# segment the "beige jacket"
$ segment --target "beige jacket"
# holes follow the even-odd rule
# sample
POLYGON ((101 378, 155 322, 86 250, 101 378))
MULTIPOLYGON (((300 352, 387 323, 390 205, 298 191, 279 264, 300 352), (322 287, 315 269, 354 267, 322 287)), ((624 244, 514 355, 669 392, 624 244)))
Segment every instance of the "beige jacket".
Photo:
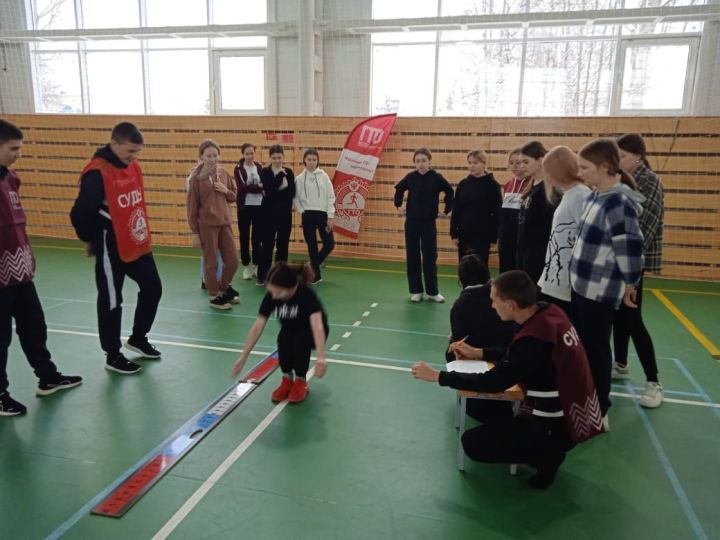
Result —
POLYGON ((192 172, 189 179, 189 187, 187 195, 187 213, 189 225, 193 233, 198 234, 200 225, 213 226, 228 226, 232 224, 232 214, 229 203, 235 202, 237 192, 234 180, 228 172, 221 168, 211 175, 207 173, 199 173, 202 167, 198 166, 192 172), (228 192, 224 194, 214 189, 215 181, 220 181, 228 188, 228 192))

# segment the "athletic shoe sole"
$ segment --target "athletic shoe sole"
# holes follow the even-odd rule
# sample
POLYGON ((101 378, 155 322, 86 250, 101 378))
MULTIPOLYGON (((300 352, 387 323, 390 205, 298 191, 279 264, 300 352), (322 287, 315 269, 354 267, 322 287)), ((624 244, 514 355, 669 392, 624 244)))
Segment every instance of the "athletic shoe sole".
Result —
POLYGON ((139 365, 137 370, 133 371, 122 370, 108 364, 106 364, 104 369, 111 371, 124 375, 131 375, 136 374, 141 371, 142 367, 140 366, 139 365))
POLYGON ((210 303, 209 306, 214 309, 223 310, 227 310, 231 309, 231 305, 228 303, 229 304, 218 305, 210 303))
POLYGON ((140 355, 141 357, 151 359, 157 359, 161 358, 161 354, 155 355, 150 355, 146 353, 145 353, 140 349, 126 342, 125 344, 125 348, 135 353, 140 355))
POLYGON ((36 396, 45 396, 50 395, 62 390, 68 389, 79 386, 83 381, 79 381, 77 382, 63 385, 59 385, 49 389, 42 389, 38 388, 36 391, 36 396))
POLYGON ((4 411, 0 411, 0 416, 7 417, 18 416, 24 414, 26 413, 22 411, 10 412, 4 411))

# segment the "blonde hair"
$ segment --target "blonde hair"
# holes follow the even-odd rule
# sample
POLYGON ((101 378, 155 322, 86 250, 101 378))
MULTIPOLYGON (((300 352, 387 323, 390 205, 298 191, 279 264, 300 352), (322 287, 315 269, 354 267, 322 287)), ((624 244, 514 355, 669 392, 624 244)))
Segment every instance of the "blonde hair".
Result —
POLYGON ((201 157, 206 149, 211 147, 216 149, 219 155, 221 153, 219 145, 214 141, 210 139, 204 139, 200 144, 198 148, 198 155, 201 157))
POLYGON ((484 164, 487 165, 488 159, 487 153, 481 149, 475 149, 468 152, 467 157, 468 161, 472 157, 484 164))
POLYGON ((545 193, 548 200, 552 203, 557 197, 554 191, 555 187, 563 187, 568 184, 582 181, 578 174, 578 157, 568 146, 555 146, 545 156, 543 160, 543 166, 547 178, 551 182, 545 182, 545 193))

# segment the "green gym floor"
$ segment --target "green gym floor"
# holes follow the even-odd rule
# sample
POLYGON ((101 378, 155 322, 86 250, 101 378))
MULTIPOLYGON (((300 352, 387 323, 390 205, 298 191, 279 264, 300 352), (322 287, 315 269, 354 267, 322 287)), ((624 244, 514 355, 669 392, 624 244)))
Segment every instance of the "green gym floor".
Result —
MULTIPOLYGON (((307 402, 276 409, 269 396, 280 375, 276 372, 206 437, 120 520, 87 514, 88 506, 100 493, 232 384, 229 374, 264 293, 250 281, 234 280, 243 302, 226 313, 211 310, 200 287, 197 251, 157 248, 156 258, 165 291, 150 339, 164 352, 161 360, 142 362, 144 369, 137 377, 106 372, 96 333, 92 260, 84 258, 77 243, 36 238, 34 244, 38 265, 36 281, 49 327, 49 347, 61 371, 85 377, 81 387, 43 398, 34 397, 36 381, 15 339, 10 351, 9 370, 11 395, 28 406, 27 416, 0 419, 0 538, 22 540, 51 537, 86 539, 205 538, 299 539, 612 538, 720 538, 720 513, 717 506, 720 460, 720 365, 709 354, 720 341, 720 284, 648 279, 643 310, 655 344, 667 401, 657 410, 640 410, 633 395, 642 391, 644 380, 638 361, 631 362, 632 384, 614 385, 610 433, 572 450, 551 489, 540 493, 525 485, 531 471, 521 466, 517 476, 510 476, 507 466, 467 462, 464 474, 457 470, 457 433, 453 425, 454 397, 451 390, 412 379, 410 363, 421 359, 440 366, 448 332, 450 306, 459 289, 451 267, 441 268, 440 285, 448 303, 409 303, 403 265, 332 258, 317 290, 330 316, 329 369, 324 379, 311 381, 307 402), (677 314, 661 302, 655 291, 661 291, 677 314), (693 326, 695 336, 678 320, 677 313, 693 326)), ((136 289, 130 280, 125 287, 124 332, 130 329, 136 289)), ((255 351, 271 352, 278 324, 272 320, 255 351)))

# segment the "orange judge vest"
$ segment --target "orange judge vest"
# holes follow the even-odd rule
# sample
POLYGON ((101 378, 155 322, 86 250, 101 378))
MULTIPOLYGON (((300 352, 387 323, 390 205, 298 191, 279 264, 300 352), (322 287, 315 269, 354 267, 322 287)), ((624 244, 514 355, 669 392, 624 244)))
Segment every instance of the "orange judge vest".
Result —
POLYGON ((87 171, 96 169, 101 172, 107 202, 116 239, 120 259, 128 264, 151 252, 151 239, 146 209, 144 200, 143 177, 142 172, 138 164, 134 161, 129 164, 127 168, 114 167, 102 158, 94 158, 86 165, 81 174, 84 175, 87 171))

